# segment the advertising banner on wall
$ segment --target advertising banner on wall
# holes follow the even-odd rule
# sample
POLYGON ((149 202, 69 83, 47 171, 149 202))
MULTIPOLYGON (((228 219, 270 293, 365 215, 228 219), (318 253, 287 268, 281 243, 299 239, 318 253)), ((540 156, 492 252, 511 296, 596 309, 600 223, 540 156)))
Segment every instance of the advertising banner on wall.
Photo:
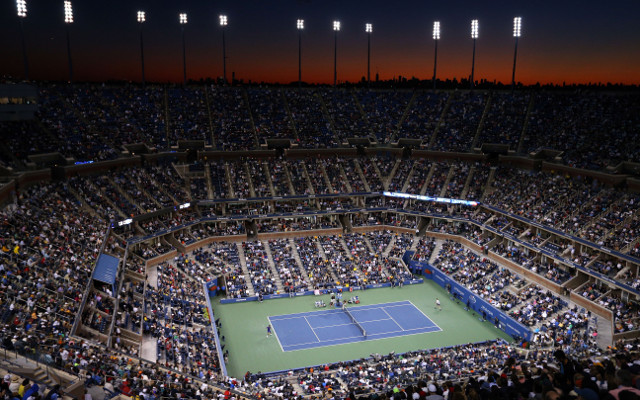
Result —
MULTIPOLYGON (((450 293, 479 314, 485 316, 488 322, 495 324, 512 337, 531 340, 532 332, 526 327, 510 317, 502 311, 497 309, 486 301, 451 278, 438 269, 426 263, 416 263, 423 267, 423 276, 432 280, 445 289, 449 288, 450 293)), ((414 268, 418 267, 417 264, 414 268)))

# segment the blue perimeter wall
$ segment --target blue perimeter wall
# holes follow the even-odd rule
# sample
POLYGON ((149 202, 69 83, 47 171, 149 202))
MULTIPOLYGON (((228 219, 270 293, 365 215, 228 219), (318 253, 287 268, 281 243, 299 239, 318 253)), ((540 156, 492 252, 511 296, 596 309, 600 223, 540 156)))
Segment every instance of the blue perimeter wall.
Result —
POLYGON ((217 279, 212 280, 212 281, 204 283, 203 285, 211 327, 214 334, 214 339, 216 347, 221 369, 222 374, 226 377, 228 376, 225 362, 219 335, 215 321, 215 315, 214 315, 211 303, 211 292, 215 292, 213 294, 214 297, 217 290, 217 279))
POLYGON ((447 285, 451 285, 451 292, 466 305, 469 301, 469 307, 481 315, 483 310, 486 313, 488 321, 493 323, 497 316, 499 323, 499 328, 511 336, 519 337, 530 341, 532 336, 532 331, 528 328, 513 319, 502 311, 497 309, 493 306, 463 286, 458 283, 438 269, 425 262, 410 261, 410 269, 416 273, 422 272, 425 278, 431 279, 442 287, 446 289, 447 285))

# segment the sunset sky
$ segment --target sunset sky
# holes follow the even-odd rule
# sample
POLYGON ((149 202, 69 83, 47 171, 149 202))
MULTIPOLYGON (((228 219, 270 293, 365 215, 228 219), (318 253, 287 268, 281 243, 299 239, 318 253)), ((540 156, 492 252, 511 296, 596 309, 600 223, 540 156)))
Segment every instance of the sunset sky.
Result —
MULTIPOLYGON (((315 83, 333 83, 333 19, 340 20, 342 25, 338 38, 338 81, 357 81, 366 75, 366 45, 365 22, 373 23, 371 72, 373 80, 377 72, 382 80, 400 76, 430 79, 433 72, 434 42, 431 35, 433 20, 440 20, 442 33, 438 46, 438 75, 440 79, 467 78, 471 69, 472 43, 470 36, 470 21, 477 18, 481 27, 477 44, 475 78, 510 82, 514 48, 512 25, 514 16, 522 16, 522 36, 519 41, 516 80, 525 83, 578 83, 601 82, 640 84, 640 2, 635 0, 610 1, 511 1, 341 0, 227 0, 221 1, 115 0, 110 1, 78 0, 73 2, 75 22, 70 28, 75 81, 140 80, 139 26, 136 20, 136 10, 146 10, 147 21, 144 26, 146 81, 182 81, 182 48, 178 12, 187 12, 189 21, 186 30, 188 78, 193 79, 222 76, 222 37, 217 15, 225 13, 230 21, 226 31, 228 77, 234 72, 237 79, 286 83, 297 81, 298 37, 296 18, 304 18, 302 75, 304 81, 315 83)), ((39 80, 65 80, 68 73, 62 0, 27 0, 28 14, 24 23, 31 78, 39 80)), ((14 0, 2 0, 0 7, 0 74, 23 77, 23 67, 19 23, 14 0)))

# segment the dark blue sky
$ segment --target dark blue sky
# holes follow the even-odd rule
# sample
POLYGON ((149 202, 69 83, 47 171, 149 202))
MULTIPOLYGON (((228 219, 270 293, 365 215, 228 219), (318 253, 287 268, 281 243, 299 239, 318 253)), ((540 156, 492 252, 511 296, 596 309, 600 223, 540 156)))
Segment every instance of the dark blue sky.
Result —
MULTIPOLYGON (((431 35, 433 20, 440 20, 442 27, 442 37, 438 46, 438 78, 467 77, 470 72, 472 44, 469 34, 471 18, 480 20, 480 37, 477 43, 475 78, 510 82, 513 57, 512 19, 517 15, 523 17, 523 33, 519 42, 517 80, 527 83, 619 82, 640 84, 640 1, 593 2, 541 1, 449 1, 445 2, 372 0, 368 1, 343 0, 217 1, 173 1, 77 0, 73 2, 75 22, 71 28, 71 40, 76 80, 140 79, 139 37, 135 11, 142 9, 148 14, 144 28, 146 72, 147 80, 180 81, 182 77, 182 59, 178 13, 187 11, 189 18, 187 29, 187 65, 189 79, 222 75, 221 33, 217 18, 220 13, 228 14, 227 41, 227 72, 245 80, 290 82, 297 79, 297 18, 305 18, 303 41, 303 80, 327 83, 333 80, 333 43, 332 20, 339 19, 343 25, 338 40, 338 80, 357 80, 366 74, 366 47, 365 22, 373 22, 372 51, 372 77, 377 71, 383 80, 399 75, 429 79, 433 71, 434 44, 431 35)), ((27 0, 28 16, 24 22, 32 78, 62 80, 68 75, 62 0, 27 0)), ((0 6, 0 46, 2 50, 0 73, 23 76, 19 26, 14 0, 3 0, 0 6)))

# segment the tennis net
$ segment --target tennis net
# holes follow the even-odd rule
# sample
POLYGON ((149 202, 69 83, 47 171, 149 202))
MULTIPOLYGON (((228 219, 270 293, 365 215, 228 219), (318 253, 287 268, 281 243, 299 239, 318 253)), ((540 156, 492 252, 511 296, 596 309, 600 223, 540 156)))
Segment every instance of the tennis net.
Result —
POLYGON ((354 325, 355 324, 361 331, 363 336, 366 338, 367 336, 366 330, 364 328, 354 317, 347 308, 346 305, 343 304, 342 308, 344 312, 348 315, 354 325))

